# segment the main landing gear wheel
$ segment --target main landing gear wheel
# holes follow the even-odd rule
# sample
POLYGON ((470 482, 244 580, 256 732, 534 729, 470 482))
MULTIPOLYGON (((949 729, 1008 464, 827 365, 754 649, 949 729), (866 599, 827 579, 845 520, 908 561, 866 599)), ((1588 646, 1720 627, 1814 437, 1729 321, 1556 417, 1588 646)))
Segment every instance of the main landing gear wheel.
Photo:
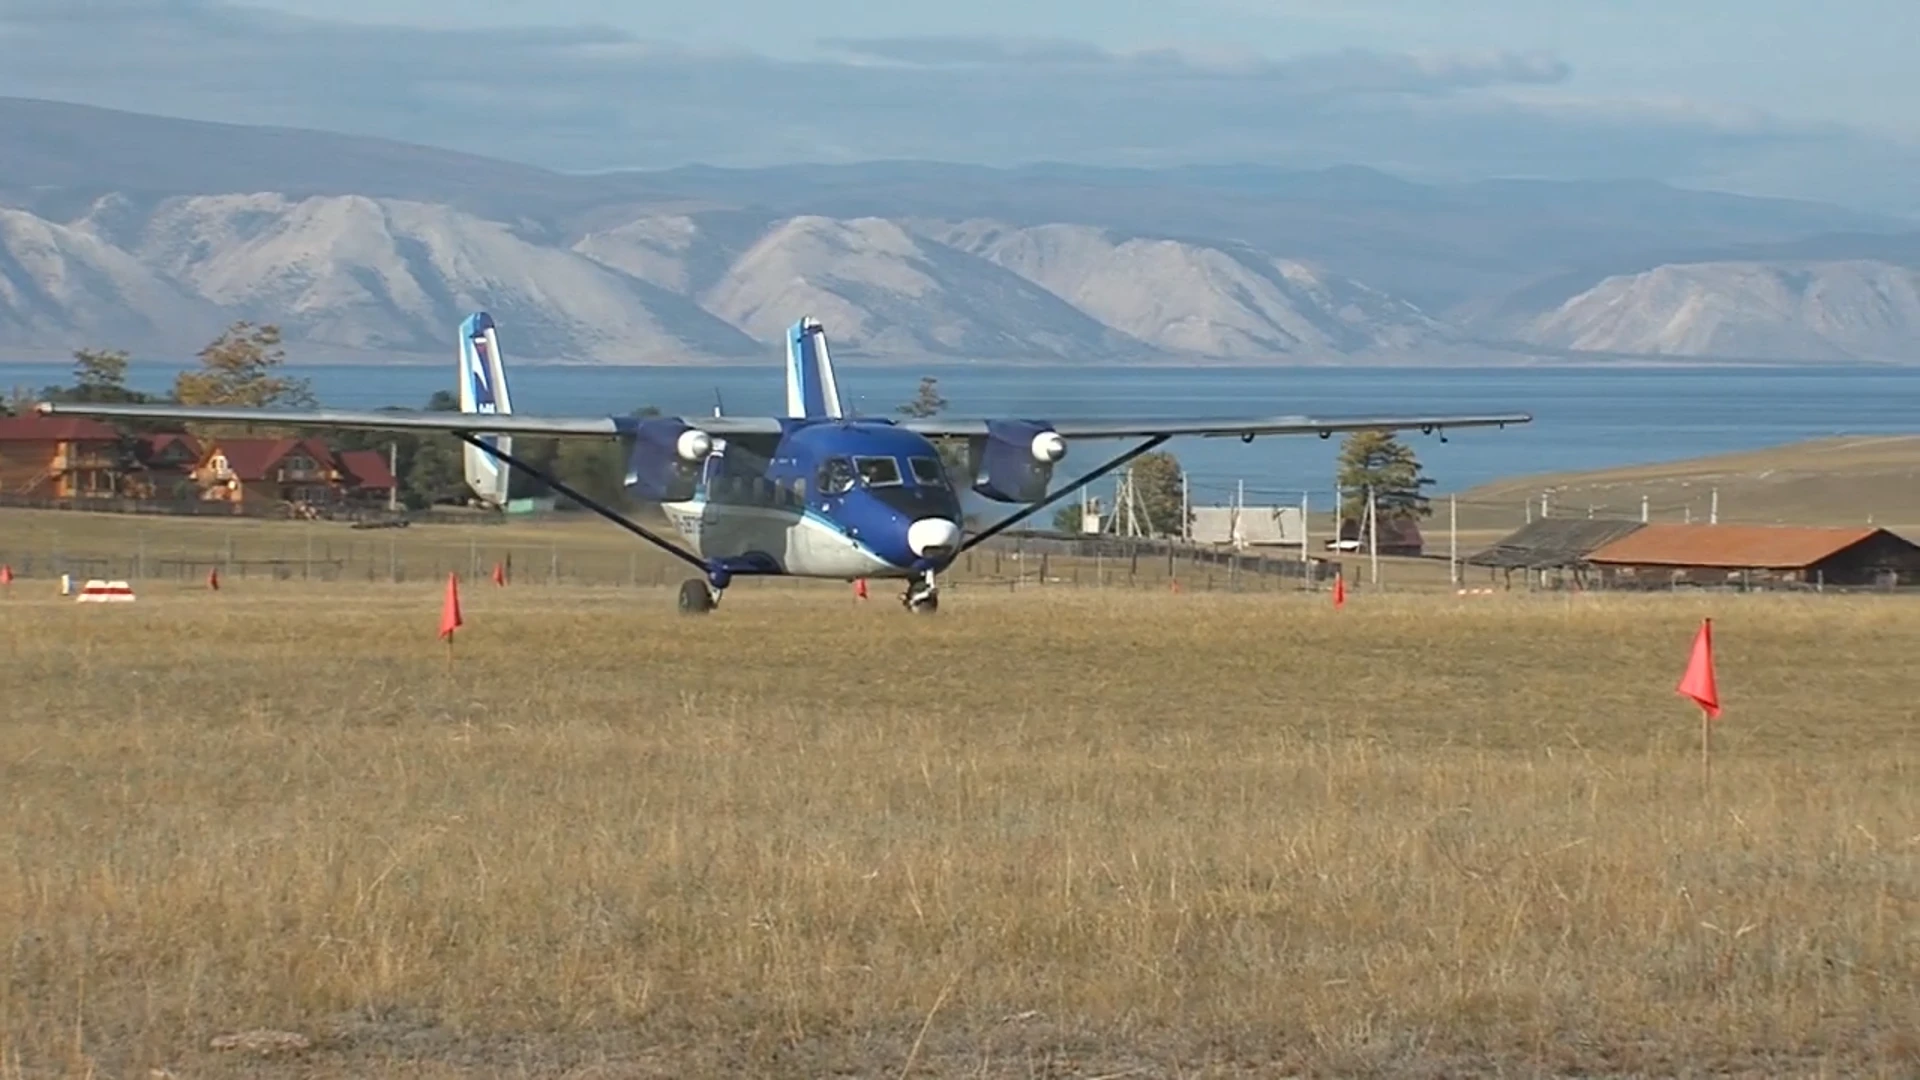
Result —
POLYGON ((902 596, 902 603, 911 614, 932 614, 938 611, 938 592, 930 577, 925 580, 914 582, 902 596))
POLYGON ((678 599, 680 613, 694 615, 710 613, 716 605, 717 599, 707 581, 699 579, 687 579, 680 588, 678 599))

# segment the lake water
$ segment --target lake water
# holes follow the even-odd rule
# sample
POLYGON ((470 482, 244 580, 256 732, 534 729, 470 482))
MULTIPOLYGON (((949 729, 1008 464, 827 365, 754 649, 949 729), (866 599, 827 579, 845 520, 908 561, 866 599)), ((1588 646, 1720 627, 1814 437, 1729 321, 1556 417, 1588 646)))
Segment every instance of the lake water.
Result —
MULTIPOLYGON (((950 364, 879 368, 840 363, 842 395, 852 409, 883 415, 913 397, 922 374, 937 377, 951 414, 1046 418, 1511 411, 1532 413, 1533 424, 1506 429, 1449 432, 1449 443, 1412 433, 1408 437, 1440 492, 1456 490, 1514 474, 1594 468, 1690 457, 1833 435, 1913 433, 1920 396, 1920 368, 1508 368, 1482 369, 1017 367, 950 364)), ((717 388, 729 413, 764 414, 784 411, 784 370, 778 361, 762 365, 701 368, 526 366, 510 372, 516 412, 600 415, 652 404, 670 413, 711 416, 717 388)), ((1189 470, 1196 504, 1224 501, 1244 481, 1248 503, 1297 504, 1304 489, 1322 506, 1330 496, 1339 441, 1308 436, 1264 439, 1178 439, 1166 445, 1189 470)), ((324 405, 346 408, 422 405, 435 390, 452 386, 449 366, 291 366, 287 372, 309 378, 324 405)), ((70 378, 63 365, 0 366, 0 387, 38 387, 70 378)), ((178 368, 136 361, 130 383, 141 390, 165 390, 178 368)), ((1069 453, 1076 472, 1098 464, 1097 453, 1120 444, 1105 443, 1069 453)))

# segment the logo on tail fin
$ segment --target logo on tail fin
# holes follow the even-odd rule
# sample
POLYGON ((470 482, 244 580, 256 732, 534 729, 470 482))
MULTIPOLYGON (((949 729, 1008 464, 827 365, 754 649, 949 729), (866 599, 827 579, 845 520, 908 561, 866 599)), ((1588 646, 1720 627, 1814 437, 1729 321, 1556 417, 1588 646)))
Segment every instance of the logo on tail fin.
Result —
MULTIPOLYGON (((463 413, 485 415, 509 415, 512 409, 494 323, 488 314, 480 312, 469 316, 461 325, 458 378, 460 409, 463 413)), ((495 506, 504 506, 508 498, 509 468, 477 447, 466 445, 463 456, 465 479, 477 497, 495 506)), ((512 453, 511 437, 499 434, 480 434, 481 441, 506 453, 512 453)))

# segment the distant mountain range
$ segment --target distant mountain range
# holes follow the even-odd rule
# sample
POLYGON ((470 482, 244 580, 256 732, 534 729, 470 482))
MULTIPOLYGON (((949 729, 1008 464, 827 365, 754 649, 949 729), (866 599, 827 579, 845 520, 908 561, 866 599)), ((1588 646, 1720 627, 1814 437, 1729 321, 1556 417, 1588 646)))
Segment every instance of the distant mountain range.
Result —
POLYGON ((771 359, 788 324, 804 313, 822 318, 839 355, 891 362, 946 359, 1106 363, 1513 362, 1544 359, 1912 362, 1920 357, 1920 224, 1817 204, 1682 190, 1652 183, 1493 182, 1429 187, 1358 167, 1304 172, 1252 166, 1139 170, 1044 166, 1008 170, 914 162, 571 175, 458 153, 338 134, 211 124, 20 99, 0 99, 0 356, 53 359, 78 346, 123 347, 137 355, 189 354, 235 318, 280 324, 296 359, 443 358, 466 311, 492 311, 514 358, 609 363, 690 363, 771 359))

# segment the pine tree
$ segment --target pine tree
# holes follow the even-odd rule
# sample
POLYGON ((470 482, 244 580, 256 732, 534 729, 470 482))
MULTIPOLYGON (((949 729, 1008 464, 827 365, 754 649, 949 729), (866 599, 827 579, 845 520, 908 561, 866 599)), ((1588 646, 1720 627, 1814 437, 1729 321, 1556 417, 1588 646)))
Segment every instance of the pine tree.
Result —
MULTIPOLYGON (((958 490, 970 486, 968 442, 963 439, 944 438, 932 440, 950 481, 958 490)), ((914 399, 898 407, 895 411, 902 416, 918 419, 931 418, 945 409, 949 401, 939 392, 937 377, 923 376, 920 381, 914 399)))
POLYGON ((1191 520, 1183 521, 1183 470, 1176 457, 1168 451, 1155 451, 1141 455, 1132 462, 1130 468, 1133 492, 1147 520, 1147 528, 1150 535, 1176 537, 1182 536, 1191 520))
POLYGON ((912 418, 928 418, 938 414, 947 406, 948 402, 939 392, 937 378, 929 376, 922 376, 914 399, 898 407, 897 413, 912 418))
POLYGON ((1371 489, 1381 524, 1429 516, 1431 507, 1422 489, 1435 481, 1421 475, 1421 467, 1412 448, 1401 442, 1391 432, 1359 431, 1346 437, 1339 460, 1338 475, 1343 491, 1341 514, 1342 520, 1358 522, 1365 520, 1368 494, 1371 489))

